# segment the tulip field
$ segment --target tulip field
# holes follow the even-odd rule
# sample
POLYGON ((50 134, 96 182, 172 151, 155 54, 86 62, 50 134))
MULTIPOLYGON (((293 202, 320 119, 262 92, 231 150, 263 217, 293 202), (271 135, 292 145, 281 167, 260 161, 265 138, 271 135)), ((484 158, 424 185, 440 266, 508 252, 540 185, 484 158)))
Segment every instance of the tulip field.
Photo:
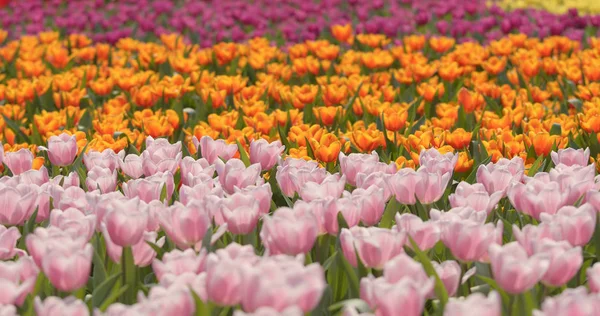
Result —
POLYGON ((322 316, 502 315, 571 316, 600 315, 600 93, 600 6, 594 1, 447 1, 429 0, 233 1, 90 1, 4 1, 0 17, 0 315, 97 315, 322 316))

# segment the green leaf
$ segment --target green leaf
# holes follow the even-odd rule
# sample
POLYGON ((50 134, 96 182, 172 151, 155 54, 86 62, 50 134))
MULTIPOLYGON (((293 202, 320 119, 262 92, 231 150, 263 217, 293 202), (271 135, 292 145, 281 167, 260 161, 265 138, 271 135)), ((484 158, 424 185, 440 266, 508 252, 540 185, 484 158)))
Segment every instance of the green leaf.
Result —
POLYGON ((337 259, 338 257, 337 263, 342 267, 346 274, 349 285, 349 289, 351 297, 360 297, 360 291, 359 278, 351 264, 347 261, 343 255, 338 254, 337 259))
POLYGON ((19 142, 30 143, 30 139, 29 138, 20 128, 20 124, 18 124, 3 114, 2 113, 2 117, 3 117, 6 124, 16 135, 16 140, 19 142))
POLYGON ((36 222, 35 221, 37 217, 38 212, 38 208, 36 208, 36 209, 26 222, 24 223, 22 236, 20 237, 19 244, 19 248, 21 249, 25 249, 25 242, 28 234, 32 233, 34 231, 36 222))
POLYGON ((550 135, 562 135, 562 129, 560 124, 556 123, 554 123, 551 128, 550 131, 550 135))
POLYGON ((93 264, 93 281, 94 289, 95 289, 106 280, 107 274, 105 269, 103 260, 98 253, 99 249, 95 249, 92 260, 93 264))
POLYGON ((202 248, 209 252, 211 251, 211 241, 213 234, 213 229, 211 228, 209 228, 203 238, 202 243, 202 248))
POLYGON ((328 285, 332 287, 333 297, 334 302, 342 300, 346 295, 348 291, 348 279, 346 278, 344 270, 341 266, 339 262, 339 257, 344 257, 338 251, 333 257, 332 255, 333 260, 331 266, 327 272, 327 281, 328 285))
POLYGON ((70 170, 71 171, 75 171, 82 166, 82 162, 84 154, 85 154, 87 149, 89 145, 89 143, 87 143, 81 152, 72 164, 70 170))
POLYGON ((542 155, 540 155, 534 162, 528 171, 527 175, 530 176, 534 176, 541 167, 544 160, 544 156, 542 155))
POLYGON ((337 216, 337 220, 340 233, 343 228, 349 229, 349 226, 342 213, 343 212, 338 212, 337 216))
POLYGON ((438 275, 435 270, 429 258, 418 246, 411 236, 408 236, 409 241, 413 250, 416 254, 416 256, 419 260, 428 276, 433 276, 435 279, 435 290, 436 296, 440 302, 440 310, 443 310, 445 305, 448 300, 448 294, 446 289, 443 283, 438 275))
POLYGON ((285 132, 281 126, 278 126, 278 131, 280 139, 282 143, 288 151, 291 148, 293 148, 290 144, 285 132))
POLYGON ((467 177, 465 180, 466 182, 471 184, 475 182, 476 178, 476 176, 479 165, 486 165, 491 161, 492 157, 493 156, 489 156, 484 160, 482 161, 477 165, 474 164, 471 172, 467 177))
POLYGON ((190 289, 190 293, 191 293, 194 299, 196 307, 196 310, 195 315, 198 316, 204 316, 211 315, 212 311, 211 305, 204 302, 203 302, 201 298, 196 294, 194 290, 190 289))
POLYGON ((97 307, 101 306, 108 297, 112 290, 119 280, 121 273, 118 273, 111 276, 94 289, 92 293, 92 306, 97 307))
POLYGON ((483 276, 479 274, 474 275, 487 284, 501 295, 502 300, 506 306, 507 304, 508 306, 509 298, 509 297, 507 293, 498 285, 496 281, 488 277, 483 276))
POLYGON ((102 304, 99 309, 102 311, 104 311, 127 291, 130 289, 128 289, 129 285, 125 285, 121 287, 116 291, 113 291, 110 296, 106 298, 102 304))
POLYGON ((164 255, 164 251, 161 246, 149 241, 146 241, 147 244, 154 250, 156 254, 156 258, 159 260, 161 260, 163 255, 164 255))
POLYGON ((161 189, 160 201, 163 202, 165 202, 167 198, 167 187, 165 183, 163 183, 163 185, 161 189))
POLYGON ((241 143, 236 138, 236 143, 238 147, 238 150, 240 154, 240 161, 241 159, 244 163, 246 167, 250 166, 251 164, 249 157, 246 151, 241 143))
POLYGON ((336 255, 339 253, 336 251, 324 262, 323 267, 324 271, 328 271, 329 269, 335 261, 336 259, 336 255))
POLYGON ((392 196, 385 209, 381 220, 379 224, 379 227, 384 228, 391 228, 396 215, 399 209, 401 204, 396 200, 395 196, 392 196))

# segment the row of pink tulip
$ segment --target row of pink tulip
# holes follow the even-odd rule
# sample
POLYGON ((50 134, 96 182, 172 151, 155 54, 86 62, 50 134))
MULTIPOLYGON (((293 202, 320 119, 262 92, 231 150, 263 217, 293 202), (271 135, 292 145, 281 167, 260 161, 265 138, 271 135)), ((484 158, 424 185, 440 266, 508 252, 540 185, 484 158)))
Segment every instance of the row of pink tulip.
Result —
POLYGON ((34 171, 32 153, 27 149, 0 155, 11 174, 0 177, 0 314, 87 315, 91 311, 108 315, 144 314, 161 315, 185 315, 215 313, 242 315, 294 315, 331 313, 341 309, 345 314, 416 315, 438 311, 451 315, 491 315, 511 313, 562 315, 578 309, 588 316, 600 308, 600 265, 600 230, 596 225, 600 208, 600 182, 586 150, 566 149, 551 153, 546 173, 531 166, 527 171, 521 158, 480 165, 473 175, 461 180, 453 173, 458 155, 440 153, 435 149, 421 151, 418 170, 382 163, 376 153, 340 155, 337 167, 329 170, 312 161, 282 157, 283 145, 262 140, 251 142, 249 153, 237 151, 242 148, 208 137, 193 141, 201 158, 184 155, 181 143, 171 144, 165 139, 147 139, 143 153, 88 152, 79 157, 75 138, 65 134, 52 137, 39 154, 47 156, 50 164, 34 171))

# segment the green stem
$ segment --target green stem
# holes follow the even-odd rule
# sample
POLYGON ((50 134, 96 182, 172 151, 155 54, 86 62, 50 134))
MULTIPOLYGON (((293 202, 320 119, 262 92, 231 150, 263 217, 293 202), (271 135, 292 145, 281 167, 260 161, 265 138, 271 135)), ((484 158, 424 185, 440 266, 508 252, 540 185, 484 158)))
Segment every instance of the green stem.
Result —
POLYGON ((131 304, 135 303, 135 298, 137 285, 136 268, 134 262, 133 253, 131 247, 123 247, 123 250, 121 258, 122 278, 123 285, 129 286, 123 296, 123 303, 127 304, 131 304))

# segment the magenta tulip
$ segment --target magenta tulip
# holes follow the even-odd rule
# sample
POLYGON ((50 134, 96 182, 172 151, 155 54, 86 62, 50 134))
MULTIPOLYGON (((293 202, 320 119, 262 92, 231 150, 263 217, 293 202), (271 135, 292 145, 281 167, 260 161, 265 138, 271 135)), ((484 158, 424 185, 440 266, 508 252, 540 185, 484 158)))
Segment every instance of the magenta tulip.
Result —
POLYGON ((54 287, 61 291, 68 292, 74 291, 82 287, 87 283, 91 269, 91 263, 94 249, 90 244, 86 244, 83 248, 64 249, 63 247, 50 249, 42 260, 42 270, 54 287))
POLYGON ((104 219, 106 226, 106 230, 109 235, 111 240, 117 245, 123 247, 132 246, 139 243, 147 226, 148 216, 143 204, 137 200, 138 208, 128 208, 126 204, 114 203, 112 209, 105 215, 104 219))

